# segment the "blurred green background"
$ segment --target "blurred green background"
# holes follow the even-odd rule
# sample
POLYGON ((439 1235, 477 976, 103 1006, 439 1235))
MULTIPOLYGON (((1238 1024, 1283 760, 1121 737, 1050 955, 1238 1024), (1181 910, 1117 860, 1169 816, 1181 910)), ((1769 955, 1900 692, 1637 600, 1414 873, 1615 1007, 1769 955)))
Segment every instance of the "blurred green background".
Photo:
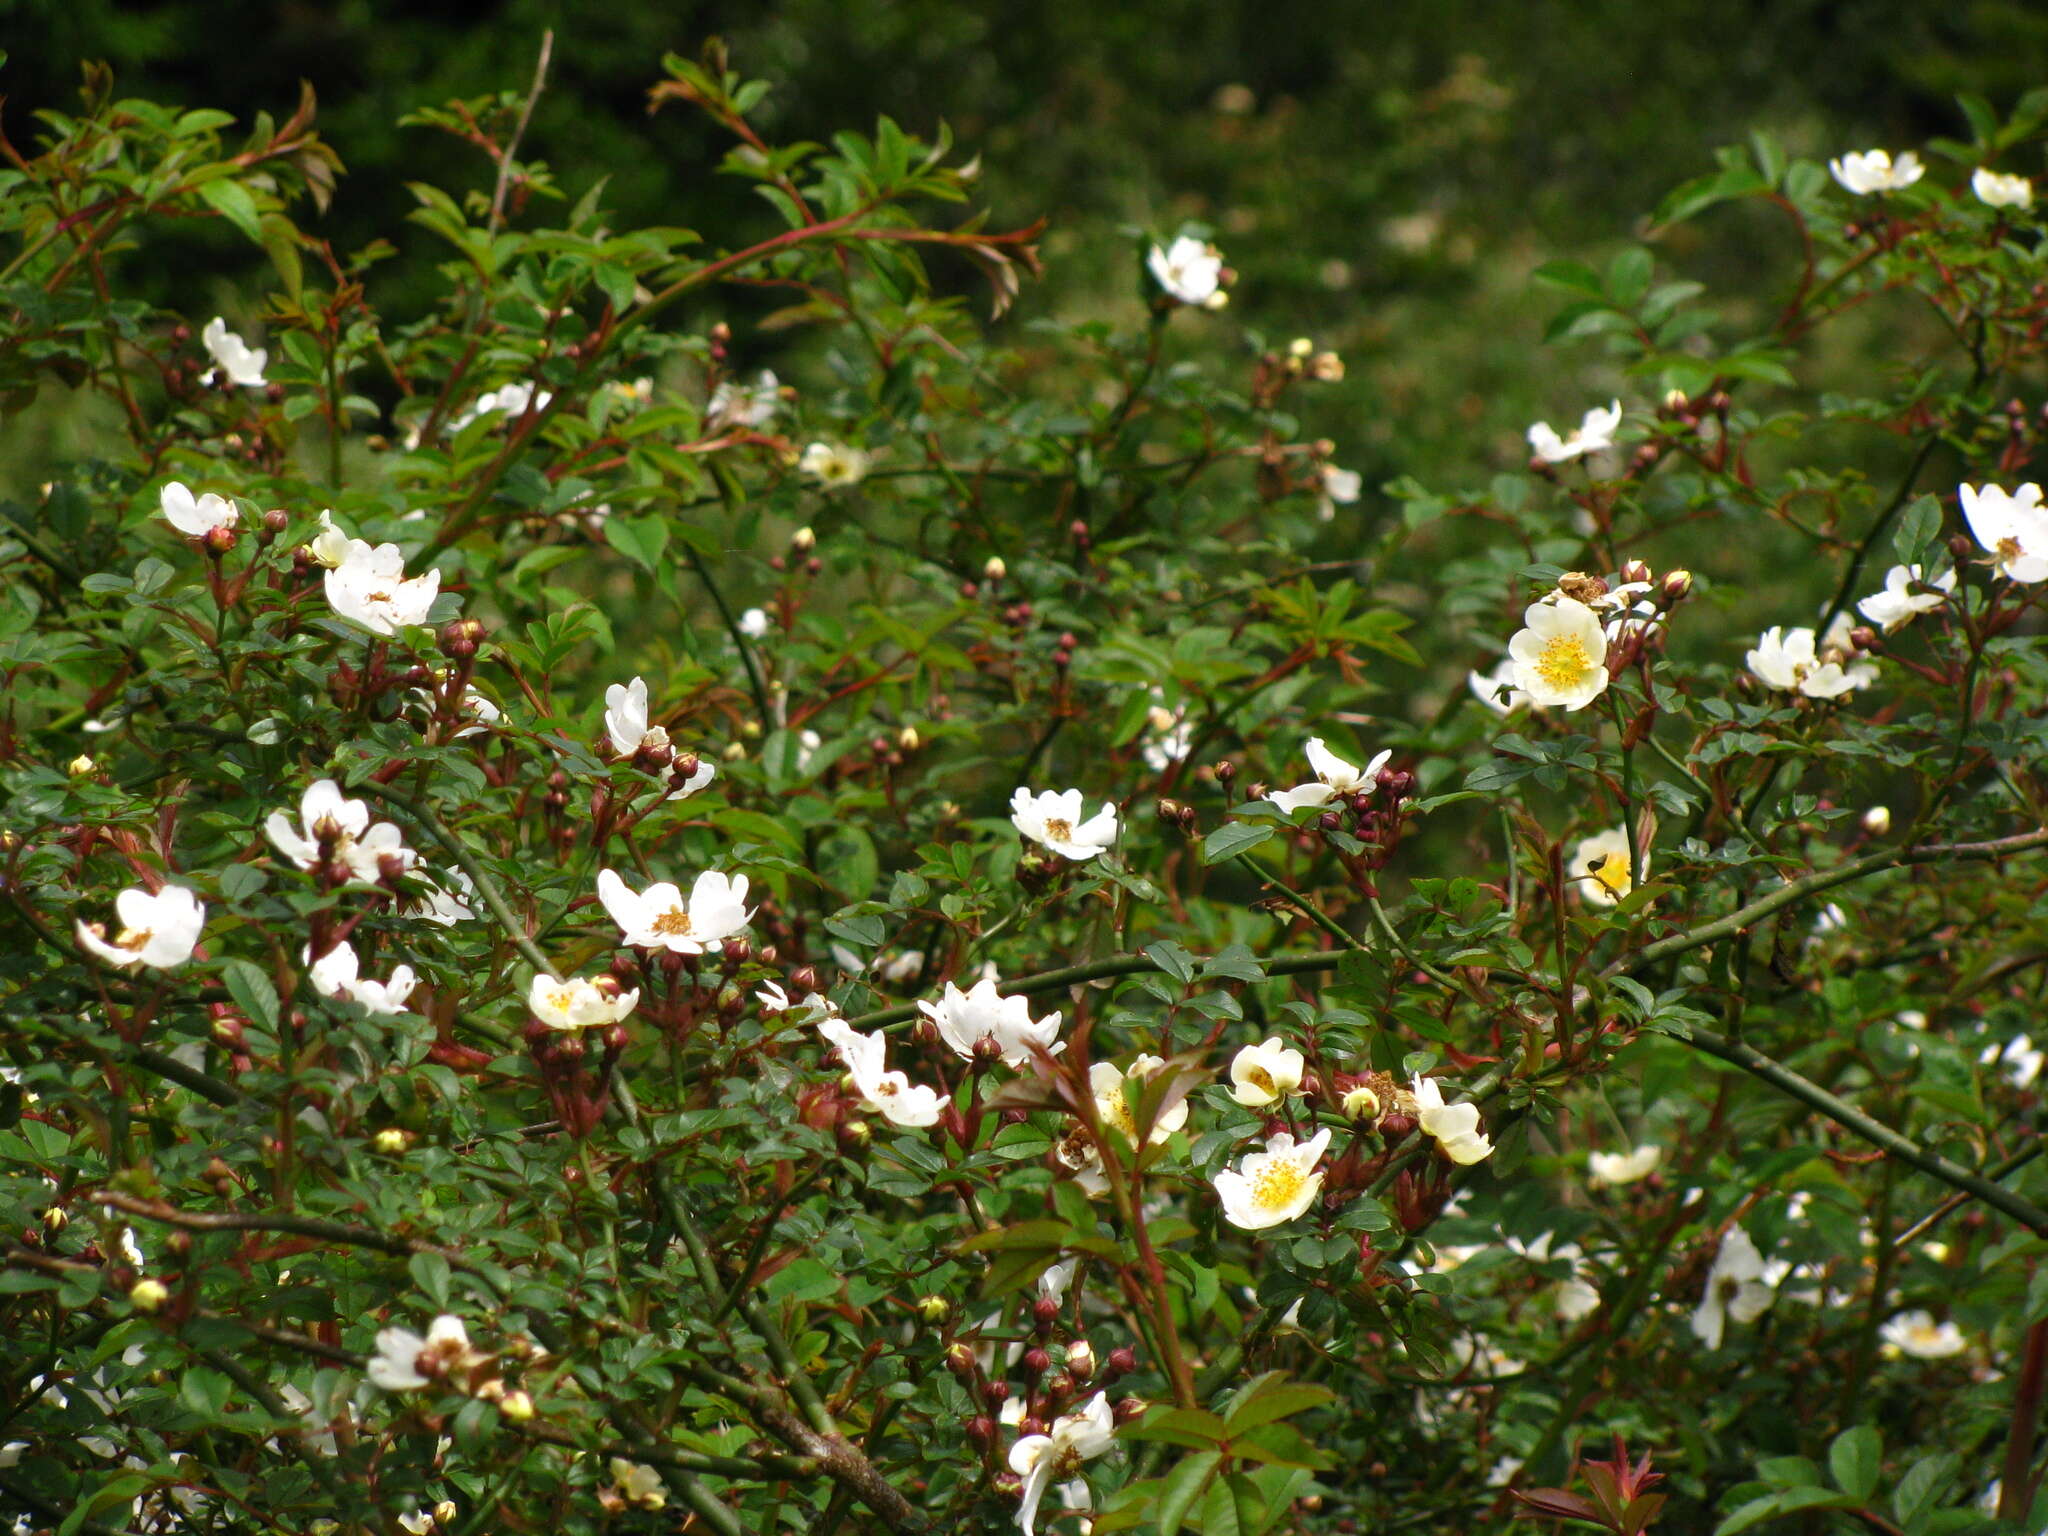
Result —
MULTIPOLYGON (((1522 462, 1521 430, 1537 415, 1559 420, 1627 389, 1593 342, 1532 356, 1555 300, 1527 283, 1536 264, 1568 255, 1597 262, 1632 237, 1662 191, 1708 167, 1712 148, 1763 127, 1800 155, 1913 144, 1961 128, 1952 93, 1967 87, 2001 108, 2048 76, 2048 6, 2011 0, 1932 6, 1907 0, 1587 0, 1573 4, 1280 4, 1225 0, 982 0, 825 0, 573 8, 546 3, 403 5, 295 0, 18 0, 0 8, 7 132, 26 147, 34 110, 71 104, 80 59, 107 60, 125 92, 190 105, 288 114, 301 77, 319 92, 321 125, 351 171, 321 228, 342 251, 388 236, 402 255, 376 269, 374 297, 398 317, 428 302, 433 240, 402 222, 412 178, 465 187, 484 179, 481 158, 441 133, 397 124, 418 105, 526 87, 542 28, 558 29, 554 71, 526 144, 573 196, 604 175, 620 223, 680 223, 732 242, 769 219, 739 182, 712 173, 724 145, 688 111, 645 112, 661 53, 725 36, 740 72, 776 83, 760 122, 770 138, 820 137, 886 112, 921 134, 943 119, 984 159, 986 192, 999 222, 1049 215, 1048 275, 1004 325, 1020 342, 1032 315, 1137 314, 1129 230, 1204 222, 1243 275, 1234 309, 1274 341, 1299 331, 1344 352, 1350 377, 1317 395, 1311 424, 1371 486, 1402 473, 1448 489, 1522 462)), ((1792 235, 1759 208, 1725 213, 1660 245, 1659 256, 1706 283, 1732 321, 1779 298, 1792 235)), ((132 281, 146 297, 195 317, 253 312, 261 260, 222 231, 195 229, 132 281)), ((747 338, 752 363, 775 364, 774 339, 747 338)))

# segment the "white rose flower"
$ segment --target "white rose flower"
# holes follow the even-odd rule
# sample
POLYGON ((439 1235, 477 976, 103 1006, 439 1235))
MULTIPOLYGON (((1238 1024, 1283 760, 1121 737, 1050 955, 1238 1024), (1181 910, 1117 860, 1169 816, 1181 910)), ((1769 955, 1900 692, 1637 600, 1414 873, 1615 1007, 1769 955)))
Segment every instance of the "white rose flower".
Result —
POLYGON ((1469 1102, 1445 1104, 1439 1084, 1433 1079, 1424 1077, 1415 1080, 1412 1091, 1417 1107, 1417 1121, 1423 1131, 1437 1141, 1441 1150, 1457 1164, 1469 1165, 1487 1158, 1495 1148, 1492 1141, 1480 1128, 1480 1112, 1477 1105, 1469 1102))
POLYGON ((1297 1146, 1292 1136, 1284 1132, 1268 1137, 1264 1151, 1247 1154, 1237 1169, 1220 1169, 1213 1180, 1226 1220, 1245 1230, 1259 1230, 1292 1221, 1307 1211, 1320 1191, 1325 1174, 1315 1167, 1330 1141, 1331 1131, 1327 1127, 1297 1146))
POLYGON ((401 965, 393 970, 388 980, 379 982, 360 976, 359 958, 350 943, 342 940, 317 959, 311 957, 310 950, 302 951, 302 958, 310 962, 308 978, 316 992, 324 996, 357 1003, 373 1015, 397 1015, 407 1011, 405 1004, 417 984, 417 978, 409 966, 401 965))
POLYGON ((1967 1339, 1951 1319, 1937 1323, 1925 1309, 1899 1313, 1881 1327, 1880 1333, 1887 1354, 1903 1354, 1925 1359, 1943 1358, 1963 1352, 1968 1346, 1967 1339))
POLYGON ((201 377, 201 384, 210 385, 223 374, 232 385, 258 388, 266 384, 264 369, 267 359, 267 349, 250 349, 238 334, 228 329, 224 318, 216 316, 202 329, 201 340, 216 366, 201 377))
POLYGON ((1011 800, 1012 822, 1023 835, 1070 860, 1083 861, 1096 857, 1114 844, 1118 829, 1114 805, 1107 802, 1095 816, 1084 820, 1081 790, 1034 792, 1025 786, 1015 789, 1011 800))
POLYGON ((1580 425, 1567 436, 1561 437, 1545 420, 1534 423, 1527 431, 1526 438, 1535 457, 1547 464, 1564 463, 1590 453, 1602 452, 1612 449, 1623 414, 1619 399, 1614 399, 1607 408, 1593 407, 1584 413, 1580 425))
POLYGON ((1690 1322, 1694 1333, 1710 1350, 1720 1347, 1728 1319, 1743 1324, 1751 1323, 1769 1307, 1775 1295, 1765 1278, 1769 1270, 1748 1234, 1740 1227, 1732 1227, 1723 1239, 1707 1279, 1705 1293, 1690 1322))
POLYGON ((381 1330, 376 1337, 377 1352, 367 1363, 366 1374, 372 1384, 386 1391, 414 1390, 427 1386, 432 1379, 474 1363, 478 1358, 471 1349, 462 1320, 454 1316, 445 1314, 436 1317, 424 1338, 400 1327, 381 1330))
POLYGON ((1964 483, 1957 488, 1960 507, 1974 537, 1990 555, 2000 573, 2021 584, 2034 584, 2048 578, 2048 507, 2043 507, 2041 486, 2028 482, 2011 494, 1989 483, 1978 488, 1964 483))
POLYGON ((596 888, 601 902, 621 928, 626 945, 686 954, 718 953, 724 940, 736 936, 747 926, 752 913, 744 904, 750 882, 744 874, 730 877, 713 870, 699 874, 686 903, 675 883, 660 881, 638 894, 630 890, 616 872, 608 868, 600 871, 596 888))
POLYGON ((920 999, 918 1009, 931 1019, 944 1042, 961 1058, 971 1058, 978 1043, 985 1038, 995 1042, 1006 1065, 1020 1069, 1033 1059, 1034 1046, 1056 1055, 1065 1048, 1056 1038, 1063 1018, 1058 1010, 1035 1022, 1030 1016, 1030 1001, 1024 996, 999 997, 994 979, 983 979, 965 994, 948 980, 937 1003, 920 999))
POLYGON ((667 1489, 657 1468, 613 1456, 609 1461, 609 1471, 622 1499, 643 1511, 658 1511, 666 1508, 667 1489))
POLYGON ((430 568, 424 575, 409 579, 404 574, 404 556, 397 545, 389 543, 373 546, 360 539, 350 539, 341 563, 325 571, 324 586, 329 604, 340 617, 351 621, 376 634, 390 636, 403 627, 424 624, 441 585, 439 570, 430 568))
POLYGON ((340 566, 348 557, 351 540, 349 535, 334 522, 331 510, 324 510, 320 513, 315 534, 305 547, 310 558, 322 567, 330 569, 340 566))
POLYGON ((1972 174, 1971 187, 1977 198, 1988 206, 2001 209, 2010 208, 2030 209, 2033 202, 2034 189, 2031 180, 2024 176, 1998 173, 1987 168, 1979 168, 1972 174))
POLYGON ((610 742, 615 752, 622 757, 630 757, 643 748, 654 750, 671 745, 665 728, 649 725, 649 701, 647 685, 641 677, 636 676, 626 685, 613 684, 606 689, 604 721, 610 742))
MULTIPOLYGON (((1630 844, 1624 828, 1612 828, 1588 836, 1580 840, 1567 864, 1567 877, 1573 891, 1594 906, 1612 907, 1629 895, 1634 886, 1630 860, 1630 844)), ((1646 853, 1640 857, 1640 873, 1647 876, 1649 862, 1646 853)))
POLYGON ((332 779, 319 779, 302 794, 298 827, 281 811, 272 813, 265 823, 267 835, 280 852, 301 869, 313 869, 320 861, 322 839, 332 842, 332 857, 349 868, 352 878, 369 884, 381 881, 383 861, 393 858, 408 871, 417 861, 417 854, 405 846, 399 828, 388 822, 372 822, 368 807, 361 799, 345 799, 332 779))
POLYGON ((1835 698, 1877 682, 1877 667, 1867 662, 1852 661, 1844 666, 1845 652, 1830 647, 1824 657, 1817 652, 1815 630, 1805 627, 1786 630, 1774 625, 1759 637, 1758 645, 1746 654, 1748 669, 1768 686, 1817 699, 1835 698))
POLYGON ((494 425, 501 427, 527 414, 530 409, 535 412, 546 410, 553 397, 549 391, 536 389, 528 383, 515 381, 479 395, 471 408, 457 415, 448 422, 447 430, 454 434, 482 416, 495 412, 503 413, 504 419, 494 425))
POLYGON ((1515 686, 1516 664, 1513 656, 1504 656, 1490 672, 1472 671, 1468 673, 1468 688, 1477 699, 1497 716, 1505 717, 1529 702, 1527 694, 1515 686))
POLYGON ((752 386, 733 379, 722 382, 714 389, 707 406, 708 423, 714 427, 751 429, 765 426, 775 417, 781 405, 780 383, 774 371, 762 370, 752 386))
MULTIPOLYGON (((1128 1073, 1109 1062, 1095 1062, 1090 1069, 1090 1087, 1098 1118, 1103 1124, 1115 1126, 1134 1149, 1138 1141, 1137 1128, 1130 1105, 1126 1101, 1123 1088, 1127 1080, 1147 1080, 1165 1064, 1161 1058, 1142 1053, 1134 1059, 1128 1073)), ((1161 1144, 1185 1126, 1190 1111, 1185 1097, 1159 1113, 1152 1123, 1146 1139, 1151 1144, 1161 1144)))
POLYGON ((1277 1034, 1256 1045, 1246 1045, 1235 1054, 1230 1067, 1233 1100, 1248 1108, 1261 1108, 1281 1101, 1299 1088, 1305 1068, 1305 1056, 1299 1051, 1285 1046, 1277 1034))
POLYGON ((1024 1480, 1017 1520, 1025 1536, 1034 1536, 1036 1512, 1049 1486, 1056 1480, 1064 1482, 1074 1477, 1083 1462, 1106 1453, 1114 1443, 1115 1420, 1105 1392, 1099 1392, 1080 1409, 1055 1419, 1048 1434, 1022 1437, 1011 1448, 1007 1464, 1024 1480))
POLYGON ((1317 777, 1315 781, 1282 791, 1269 791, 1266 798, 1289 814, 1304 808, 1322 807, 1336 798, 1374 791, 1377 776, 1391 757, 1391 750, 1381 750, 1362 770, 1330 752, 1320 738, 1310 738, 1305 745, 1305 755, 1317 777))
POLYGON ((233 502, 215 493, 205 493, 197 496, 181 482, 173 481, 165 485, 160 492, 160 511, 177 531, 195 538, 203 538, 217 529, 232 529, 238 524, 239 511, 233 502))
POLYGON ((936 1123, 946 1101, 936 1090, 926 1085, 911 1085, 904 1073, 886 1069, 886 1038, 881 1032, 865 1033, 854 1029, 835 1014, 818 1020, 817 1029, 836 1049, 866 1108, 905 1128, 924 1128, 936 1123))
POLYGON ((1924 173, 1924 168, 1913 151, 1903 152, 1896 161, 1882 148, 1863 152, 1853 152, 1829 161, 1834 180, 1851 193, 1861 195, 1905 189, 1918 181, 1924 173))
POLYGON ((1357 503, 1362 491, 1362 475, 1357 472, 1343 469, 1328 463, 1318 466, 1316 471, 1319 491, 1317 508, 1319 519, 1326 522, 1334 519, 1336 505, 1357 503))
POLYGON ((1918 615, 1942 607, 1955 587, 1957 574, 1952 570, 1930 581, 1923 577, 1921 566, 1894 565, 1888 570, 1883 590, 1859 601, 1856 608, 1864 617, 1888 632, 1897 629, 1918 615))
POLYGON ((1525 627, 1511 637, 1508 648, 1515 684, 1534 705, 1575 711, 1594 701, 1610 683, 1606 667, 1608 644, 1599 615, 1587 605, 1559 592, 1528 606, 1524 616, 1525 627))
POLYGON ((1594 1187, 1616 1187, 1636 1182, 1646 1177, 1660 1165, 1664 1150, 1656 1144, 1645 1144, 1626 1153, 1614 1154, 1595 1152, 1589 1156, 1590 1184, 1594 1187))
POLYGON ((766 636, 769 632, 771 625, 769 617, 763 608, 756 607, 745 610, 738 619, 737 626, 741 633, 751 639, 758 639, 766 636))
POLYGON ((1224 261, 1216 247, 1189 235, 1181 235, 1165 248, 1154 244, 1148 253, 1147 262, 1151 274, 1165 293, 1179 303, 1196 307, 1219 308, 1228 300, 1222 284, 1224 261))
POLYGON ((537 1020, 551 1029, 571 1031, 617 1023, 633 1011, 640 995, 638 989, 620 991, 615 987, 608 990, 589 978, 560 979, 551 974, 536 975, 529 988, 529 1008, 537 1020))
POLYGON ((808 445, 799 459, 798 468, 800 472, 813 478, 826 490, 842 489, 859 483, 867 474, 871 465, 871 454, 861 449, 847 445, 817 441, 808 445))
POLYGON ((123 889, 114 900, 120 927, 115 939, 107 940, 103 926, 78 920, 75 930, 79 944, 102 961, 119 969, 143 964, 158 969, 174 968, 189 960, 199 941, 205 922, 205 906, 191 889, 169 883, 154 895, 140 888, 123 889))

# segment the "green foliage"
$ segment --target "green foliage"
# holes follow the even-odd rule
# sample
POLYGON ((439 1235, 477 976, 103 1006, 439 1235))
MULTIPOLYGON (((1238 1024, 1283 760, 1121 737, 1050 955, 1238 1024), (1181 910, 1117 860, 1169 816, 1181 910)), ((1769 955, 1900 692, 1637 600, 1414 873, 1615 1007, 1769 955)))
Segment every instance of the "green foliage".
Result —
POLYGON ((43 1528, 653 1530, 993 1529, 1078 1478, 1101 1531, 1465 1530, 1508 1509, 1607 1527, 1994 1529, 1977 1502, 1992 1475, 2032 1477, 2044 1365, 2037 1106, 2044 666, 2025 506, 2002 536, 1947 487, 2019 481, 2036 453, 2042 341, 2038 222, 1969 198, 1967 171, 2039 134, 2039 102, 2003 120, 1977 100, 1922 182, 1867 199, 1760 133, 1606 262, 1541 265, 1557 342, 1587 343, 1627 410, 1563 425, 1529 470, 1363 497, 1303 420, 1344 370, 1334 351, 1237 327, 1256 274, 1220 314, 1142 274, 1152 243, 1080 234, 1136 284, 1086 320, 1010 313, 1041 262, 1038 231, 973 212, 979 167, 941 127, 770 138, 769 93, 717 48, 667 59, 651 103, 716 126, 737 211, 693 226, 620 217, 602 170, 532 156, 517 92, 417 111, 412 121, 482 152, 467 178, 414 178, 406 228, 345 253, 310 226, 341 165, 303 107, 282 124, 120 98, 103 72, 0 178, 0 393, 26 412, 64 391, 106 431, 0 512, 0 896, 0 1225, 4 1334, 0 1490, 43 1528), (127 284, 195 224, 263 253, 262 365, 127 284), (1760 304, 1684 276, 1685 225, 1745 206, 1786 222, 1797 257, 1760 304), (1894 365, 1840 391, 1811 385, 1813 357, 1872 312, 1894 323, 1894 365), (757 328, 806 336, 786 380, 741 368, 757 339, 692 307, 727 291, 768 298, 757 328), (400 234, 435 251, 429 300, 394 314, 369 285, 400 234), (1513 697, 1477 679, 1516 631, 1513 697))

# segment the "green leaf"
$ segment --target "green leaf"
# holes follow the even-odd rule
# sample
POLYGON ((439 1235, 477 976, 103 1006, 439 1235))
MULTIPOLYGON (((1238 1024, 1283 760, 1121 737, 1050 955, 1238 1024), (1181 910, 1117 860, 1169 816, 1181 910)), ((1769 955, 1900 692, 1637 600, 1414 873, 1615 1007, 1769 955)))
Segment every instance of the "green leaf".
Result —
POLYGON ((1535 281, 1596 300, 1605 299, 1605 289, 1598 274, 1582 262, 1562 259, 1547 262, 1537 268, 1532 275, 1535 281))
POLYGON ((1633 309, 1647 293, 1653 276, 1654 265, 1651 253, 1642 247, 1631 247, 1619 253, 1610 264, 1607 276, 1607 293, 1613 303, 1621 309, 1633 309))
POLYGON ((1882 1440, 1877 1430, 1869 1426, 1857 1426, 1836 1437, 1829 1450, 1829 1468, 1836 1484, 1859 1503, 1867 1503, 1876 1487, 1882 1461, 1882 1440))
POLYGON ((1227 822, 1203 838, 1202 848, 1204 865, 1214 865, 1260 845, 1273 835, 1274 828, 1245 822, 1227 822))
POLYGON ((1919 563, 1927 545, 1939 532, 1942 521, 1942 511, 1938 499, 1930 494, 1915 498, 1905 510, 1893 535, 1893 547, 1901 563, 1909 565, 1919 563))
POLYGON ((605 519, 604 532, 607 543, 614 549, 652 574, 668 541, 669 531, 666 521, 658 516, 627 518, 615 515, 605 519))
POLYGON ((1274 1422, 1334 1401, 1337 1397, 1329 1389, 1315 1385, 1268 1378, 1271 1384, 1256 1383, 1248 1394, 1230 1411, 1226 1422, 1229 1433, 1234 1436, 1260 1425, 1274 1422))
POLYGON ((407 1268, 415 1283, 438 1307, 445 1308, 448 1303, 451 1280, 450 1264, 439 1253, 417 1252, 409 1256, 407 1268))
POLYGON ((221 973, 223 983, 243 1013, 266 1030, 276 1032, 280 1021, 280 1002, 275 988, 269 977, 258 967, 247 960, 231 959, 222 962, 221 973))
POLYGON ((259 212, 251 195, 239 182, 224 176, 200 183, 196 189, 203 200, 231 222, 254 243, 260 246, 264 243, 259 212))
POLYGON ((1176 1536, 1195 1500, 1199 1498, 1222 1459, 1219 1451, 1200 1451, 1183 1458, 1165 1478, 1155 1509, 1158 1536, 1176 1536))
POLYGON ((1753 1500, 1737 1508, 1714 1529, 1713 1536, 1733 1536, 1737 1533, 1751 1528, 1779 1513, 1779 1494, 1773 1493, 1753 1500))

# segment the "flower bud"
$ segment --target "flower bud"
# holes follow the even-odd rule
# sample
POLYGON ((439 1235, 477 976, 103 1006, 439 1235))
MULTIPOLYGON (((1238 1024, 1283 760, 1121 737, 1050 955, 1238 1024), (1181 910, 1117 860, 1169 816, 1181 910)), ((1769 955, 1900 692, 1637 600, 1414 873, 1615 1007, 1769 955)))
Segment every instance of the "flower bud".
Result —
POLYGON ((207 550, 214 554, 226 554, 234 549, 238 541, 238 532, 233 526, 217 526, 208 530, 203 541, 207 550))
POLYGON ((1092 1345, 1085 1339, 1078 1339, 1069 1345, 1067 1356, 1067 1369, 1076 1380, 1086 1381, 1095 1373, 1096 1361, 1092 1345))
POLYGON ((1662 400, 1663 409, 1673 414, 1682 413, 1689 404, 1689 397, 1686 391, 1674 387, 1666 392, 1662 400))
POLYGON ((1148 1405, 1144 1400, 1136 1397, 1127 1397, 1118 1401, 1114 1407, 1114 1417, 1118 1424, 1128 1423, 1143 1415, 1148 1405))
POLYGON ((985 1447, 993 1444, 996 1438, 997 1428, 995 1421, 986 1414, 978 1414, 969 1419, 964 1426, 968 1438, 975 1444, 985 1447))
POLYGON ((1306 359, 1314 352, 1314 344, 1311 338, 1304 336, 1293 339, 1289 344, 1288 352, 1291 357, 1298 359, 1306 359))
POLYGON ((1137 1359, 1134 1350, 1128 1346, 1122 1346, 1111 1351, 1106 1360, 1106 1380, 1112 1381, 1137 1369, 1137 1359))
POLYGON ((1625 584, 1636 584, 1650 582, 1652 573, 1648 565, 1639 559, 1630 559, 1623 564, 1619 573, 1621 581, 1625 584))
POLYGON ((44 1210, 41 1216, 41 1224, 45 1231, 53 1236, 61 1231, 68 1225, 69 1219, 68 1213, 60 1206, 52 1206, 44 1210))
POLYGON ((1889 832, 1892 824, 1892 817, 1888 807, 1883 805, 1876 805, 1867 810, 1861 818, 1861 824, 1865 831, 1873 835, 1881 836, 1889 832))
POLYGON ((897 733, 896 744, 901 751, 908 753, 918 751, 922 745, 922 738, 915 726, 906 725, 897 733))
POLYGON ((946 1369, 961 1377, 971 1379, 976 1373, 976 1362, 973 1350, 964 1343, 956 1341, 947 1347, 945 1358, 946 1369))
POLYGON ((797 530, 791 537, 791 549, 801 553, 807 553, 816 546, 816 535, 808 525, 797 530))
POLYGON ((919 1315, 928 1323, 935 1324, 943 1322, 951 1313, 951 1304, 946 1298, 935 1294, 929 1294, 919 1299, 916 1305, 919 1315))
POLYGON ((459 1517, 459 1508, 454 1501, 444 1499, 434 1506, 432 1514, 437 1524, 444 1526, 452 1525, 459 1517))
POLYGON ((70 777, 79 778, 89 776, 97 771, 98 766, 93 758, 85 754, 80 754, 67 765, 67 772, 70 777))
POLYGON ((983 570, 983 578, 990 583, 1003 581, 1007 573, 1006 563, 1000 556, 991 556, 985 563, 983 570))
POLYGON ((517 1389, 505 1394, 498 1405, 501 1415, 515 1422, 524 1422, 534 1418, 536 1409, 531 1397, 524 1389, 517 1389))
POLYGON ((131 1287, 128 1298, 132 1306, 141 1312, 154 1313, 164 1306, 170 1298, 169 1288, 159 1280, 146 1278, 138 1281, 131 1287))
POLYGON ((1029 1375, 1035 1379, 1043 1377, 1050 1366, 1050 1353, 1042 1347, 1035 1347, 1026 1351, 1022 1358, 1022 1364, 1029 1375))
POLYGON ((290 515, 282 509, 271 509, 263 513, 260 521, 266 543, 272 538, 281 533, 290 525, 290 515))
POLYGON ((1341 1111, 1347 1118, 1357 1121, 1377 1119, 1382 1106, 1376 1093, 1369 1087, 1361 1084, 1345 1092, 1340 1105, 1341 1111))
POLYGON ((1057 1319, 1060 1313, 1060 1302, 1051 1297, 1042 1295, 1033 1305, 1033 1314, 1036 1321, 1041 1324, 1049 1324, 1057 1319))
POLYGON ((1687 596, 1691 589, 1694 580, 1689 570, 1678 569, 1666 573, 1661 582, 1661 595, 1667 604, 1675 603, 1687 596))
POLYGON ((1391 1144, 1403 1140, 1415 1130, 1416 1122, 1413 1116, 1397 1110, 1386 1114, 1378 1121, 1378 1128, 1383 1137, 1391 1144))
POLYGON ((379 1131, 372 1139, 373 1150, 384 1155, 400 1155, 408 1150, 412 1142, 412 1133, 402 1128, 390 1127, 379 1131))
POLYGON ((1345 376, 1345 365, 1340 355, 1334 351, 1326 350, 1315 355, 1307 366, 1310 376, 1320 382, 1341 382, 1345 376))

